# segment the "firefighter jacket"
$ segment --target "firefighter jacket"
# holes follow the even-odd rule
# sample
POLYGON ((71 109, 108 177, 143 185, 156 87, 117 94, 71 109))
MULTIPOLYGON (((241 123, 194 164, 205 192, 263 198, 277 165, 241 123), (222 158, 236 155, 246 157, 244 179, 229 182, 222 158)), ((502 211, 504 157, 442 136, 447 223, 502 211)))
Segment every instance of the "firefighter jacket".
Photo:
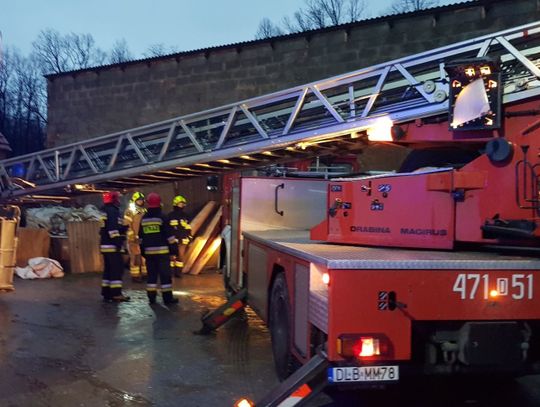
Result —
POLYGON ((100 252, 105 253, 122 252, 125 239, 126 227, 121 217, 119 208, 112 204, 106 204, 102 209, 103 215, 101 219, 100 240, 100 252))
POLYGON ((127 232, 127 239, 128 243, 138 244, 139 238, 139 231, 142 218, 146 212, 146 209, 143 207, 135 206, 135 209, 127 208, 124 213, 124 224, 128 227, 127 232))
POLYGON ((178 242, 184 244, 188 244, 192 238, 191 231, 191 227, 187 218, 184 212, 183 208, 178 207, 174 207, 172 212, 169 213, 167 217, 168 223, 172 230, 178 242))
POLYGON ((174 248, 177 246, 177 240, 172 229, 170 227, 165 216, 161 213, 161 208, 149 208, 147 212, 142 218, 139 232, 139 236, 141 240, 141 249, 144 256, 153 255, 168 254, 170 253, 177 254, 177 249, 174 248))

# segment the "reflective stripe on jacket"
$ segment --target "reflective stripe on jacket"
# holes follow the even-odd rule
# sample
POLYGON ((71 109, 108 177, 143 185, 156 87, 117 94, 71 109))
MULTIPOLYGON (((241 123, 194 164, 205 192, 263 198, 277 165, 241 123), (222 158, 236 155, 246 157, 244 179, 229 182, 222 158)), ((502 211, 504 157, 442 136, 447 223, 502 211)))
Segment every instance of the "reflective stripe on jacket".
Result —
POLYGON ((162 214, 161 208, 149 208, 147 212, 142 218, 139 233, 141 240, 141 248, 144 255, 166 255, 170 253, 169 246, 176 243, 176 239, 169 224, 162 214))

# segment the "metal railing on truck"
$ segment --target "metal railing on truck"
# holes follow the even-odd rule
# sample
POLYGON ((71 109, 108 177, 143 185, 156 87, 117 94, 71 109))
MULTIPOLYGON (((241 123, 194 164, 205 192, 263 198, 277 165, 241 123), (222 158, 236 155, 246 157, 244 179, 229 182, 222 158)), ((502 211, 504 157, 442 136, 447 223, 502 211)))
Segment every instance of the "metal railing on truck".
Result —
POLYGON ((0 193, 4 196, 17 196, 64 187, 76 183, 97 183, 119 178, 132 176, 286 147, 299 142, 325 139, 365 130, 383 115, 397 123, 447 112, 449 87, 444 67, 446 63, 467 58, 488 56, 501 59, 503 75, 503 102, 508 103, 535 96, 540 93, 540 21, 402 58, 304 85, 197 113, 177 117, 156 123, 5 160, 0 162, 0 193))

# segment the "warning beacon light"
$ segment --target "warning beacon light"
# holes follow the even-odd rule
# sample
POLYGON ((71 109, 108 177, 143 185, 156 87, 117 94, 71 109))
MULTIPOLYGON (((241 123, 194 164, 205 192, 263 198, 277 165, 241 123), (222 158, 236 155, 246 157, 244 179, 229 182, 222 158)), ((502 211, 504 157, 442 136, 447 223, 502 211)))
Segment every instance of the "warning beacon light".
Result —
POLYGON ((488 58, 477 58, 458 61, 445 66, 448 76, 450 90, 449 95, 449 127, 451 131, 470 130, 486 130, 499 128, 501 124, 501 75, 498 61, 488 58))

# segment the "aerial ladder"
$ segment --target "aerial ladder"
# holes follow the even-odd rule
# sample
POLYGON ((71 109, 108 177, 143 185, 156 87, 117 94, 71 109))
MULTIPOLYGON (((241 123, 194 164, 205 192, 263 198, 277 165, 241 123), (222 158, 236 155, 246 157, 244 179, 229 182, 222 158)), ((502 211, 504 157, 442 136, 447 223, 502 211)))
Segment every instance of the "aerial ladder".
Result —
POLYGON ((54 194, 77 190, 72 186, 91 184, 114 188, 116 179, 132 179, 131 184, 142 183, 138 176, 145 175, 147 181, 164 182, 178 178, 186 167, 241 157, 266 151, 271 161, 273 151, 293 150, 297 148, 363 134, 383 117, 396 124, 443 114, 448 110, 449 85, 444 64, 458 60, 480 57, 490 57, 501 61, 503 81, 503 103, 511 103, 536 95, 540 90, 540 69, 537 65, 540 54, 540 23, 537 22, 443 47, 255 98, 200 112, 181 116, 144 126, 0 161, 0 192, 2 198, 13 198, 46 192, 54 194))
MULTIPOLYGON (((160 182, 180 176, 182 169, 191 165, 213 163, 264 152, 283 151, 308 145, 361 137, 382 120, 395 124, 417 121, 444 115, 448 112, 452 85, 448 79, 447 68, 458 61, 486 58, 496 61, 501 70, 500 91, 503 106, 540 95, 540 21, 402 58, 285 90, 212 109, 104 136, 5 160, 0 162, 0 193, 3 198, 15 198, 47 191, 53 194, 77 184, 92 184, 111 187, 116 179, 132 179, 135 184, 142 173, 160 182)), ((325 385, 321 376, 325 371, 324 348, 318 354, 258 405, 277 406, 305 385, 310 384, 310 398, 325 385)), ((215 312, 204 315, 202 334, 217 328, 246 304, 247 291, 241 291, 215 312)), ((308 399, 299 398, 295 405, 299 405, 308 399)), ((499 117, 492 123, 495 129, 499 117)))

